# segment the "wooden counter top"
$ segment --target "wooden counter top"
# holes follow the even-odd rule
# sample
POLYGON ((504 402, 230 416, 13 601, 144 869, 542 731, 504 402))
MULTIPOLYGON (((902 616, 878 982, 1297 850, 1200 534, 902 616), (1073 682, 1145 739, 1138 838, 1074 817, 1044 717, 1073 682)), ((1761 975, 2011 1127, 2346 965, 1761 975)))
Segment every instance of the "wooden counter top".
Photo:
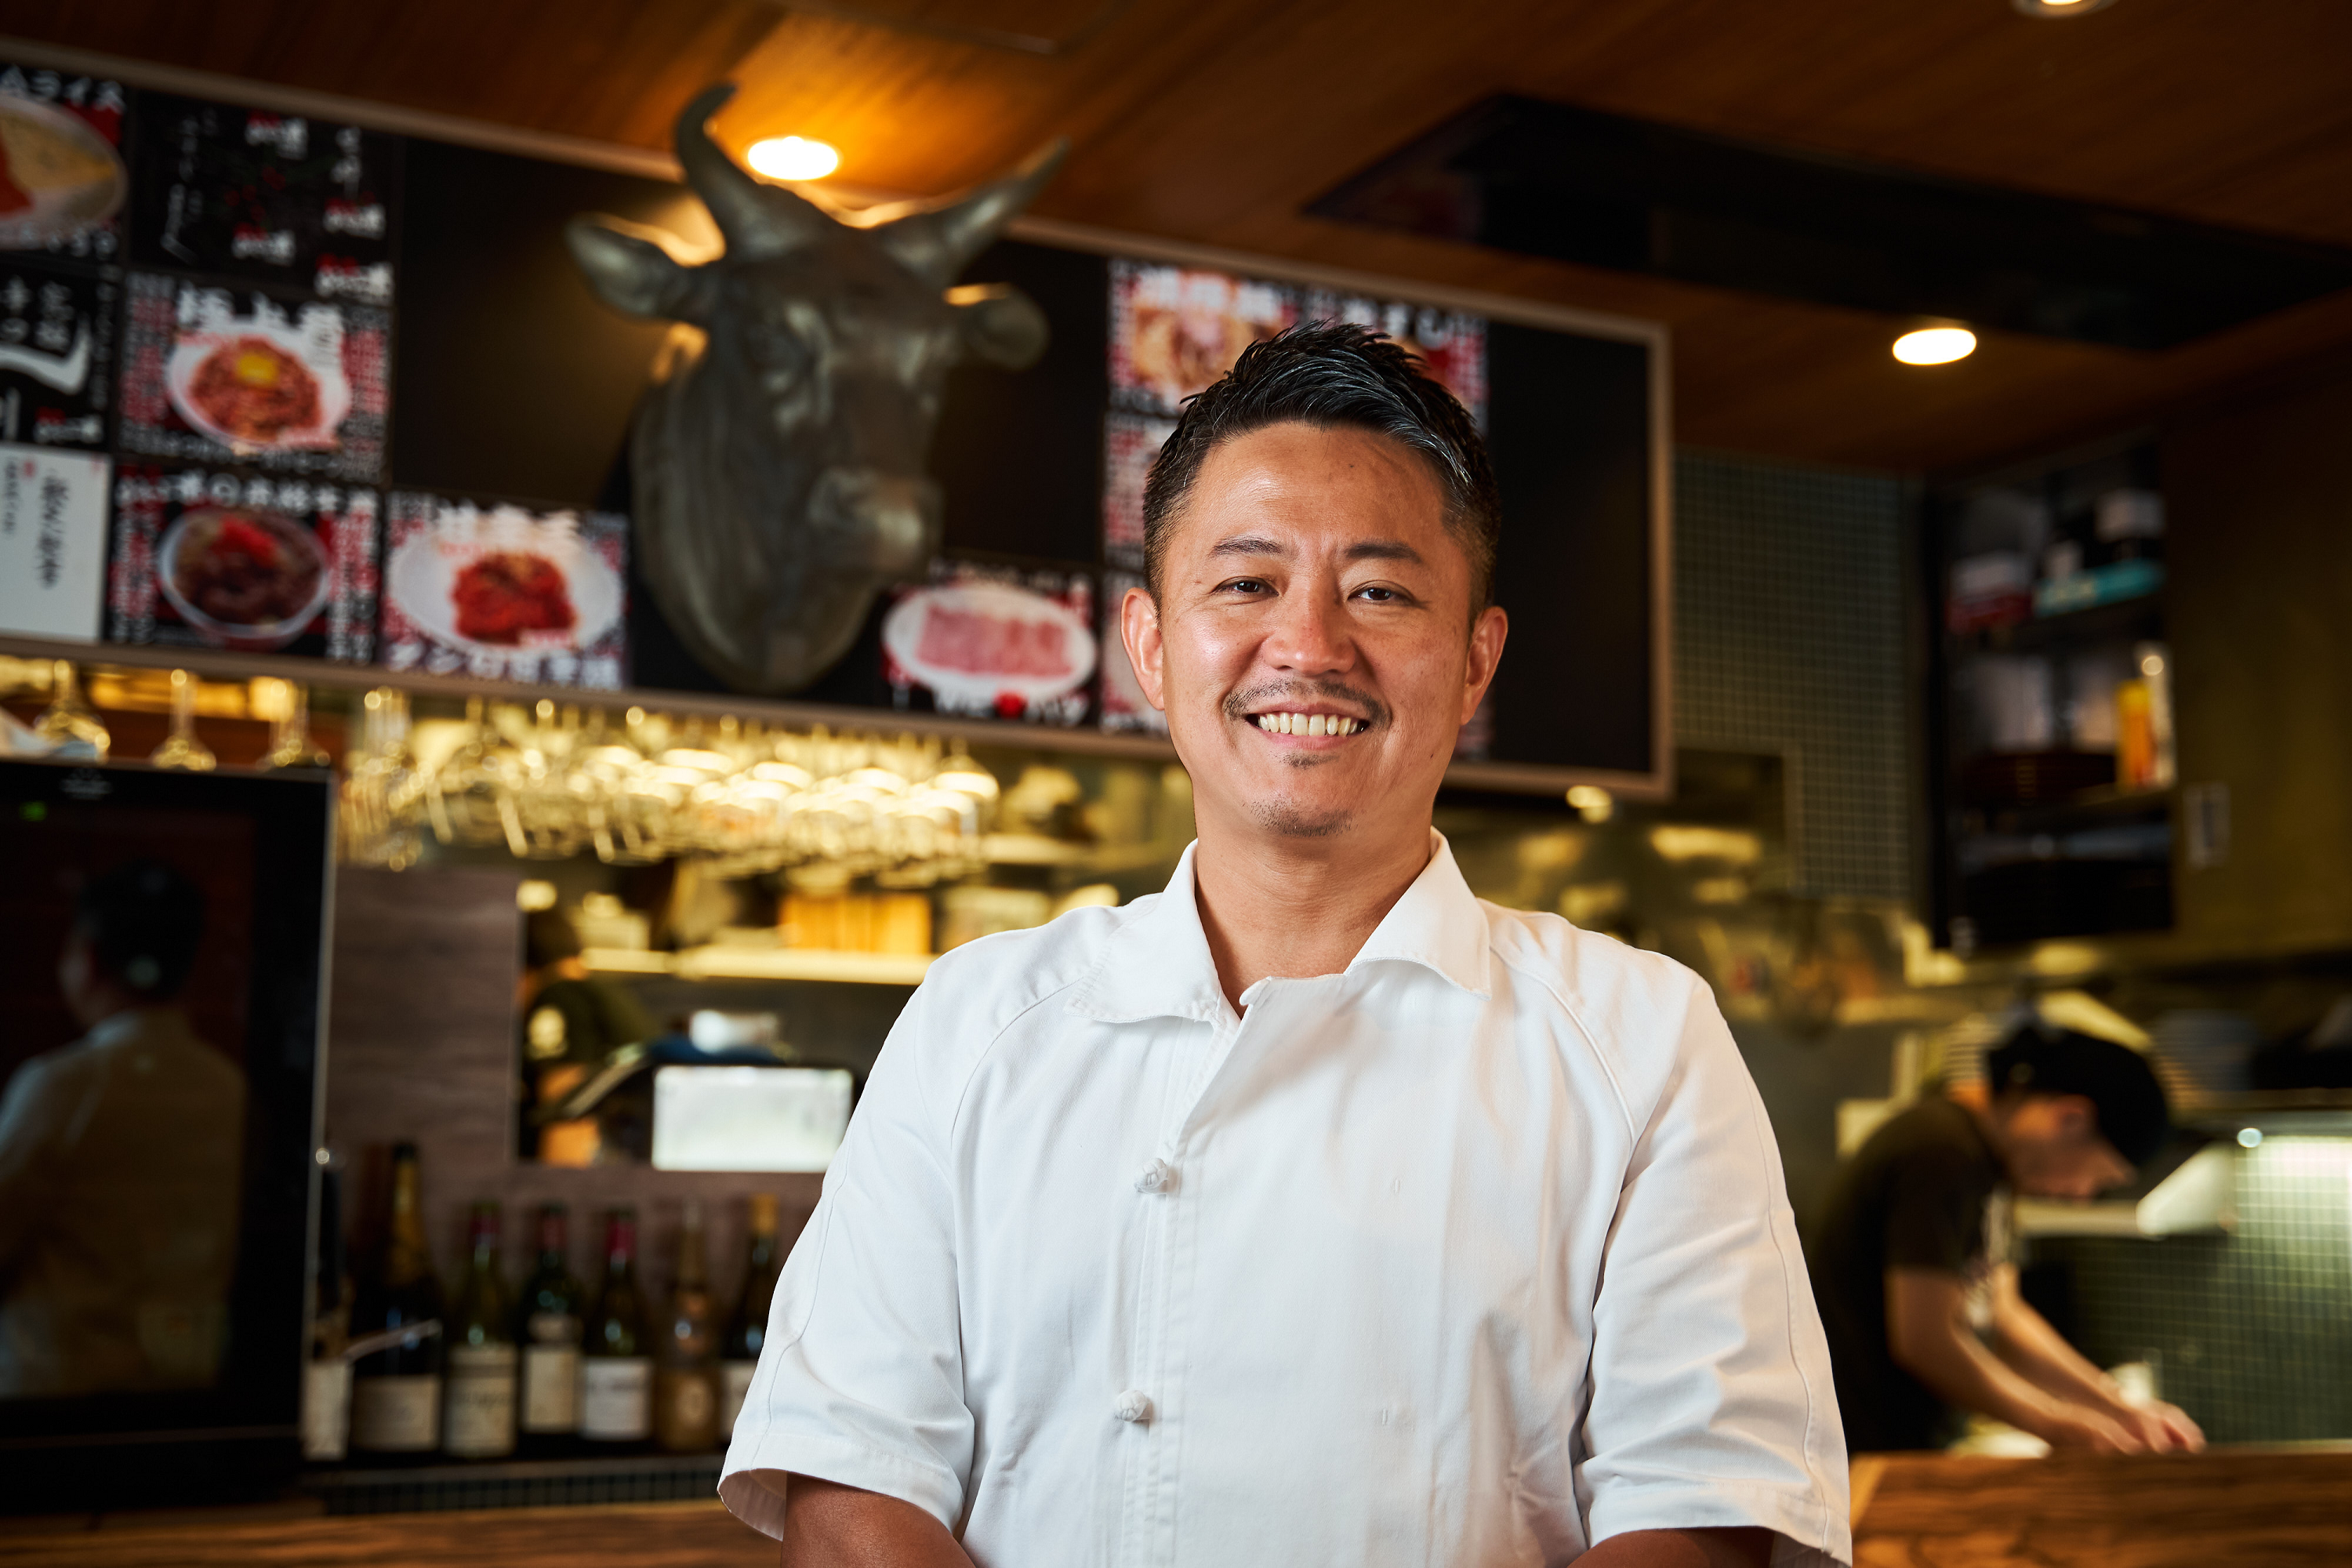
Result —
MULTIPOLYGON (((1936 1455, 1866 1456, 1854 1460, 1857 1568, 2300 1568, 2352 1563, 2352 1448, 2234 1450, 2199 1456, 2114 1458, 2064 1455, 2032 1460, 1955 1458, 1936 1455)), ((0 1536, 0 1568, 767 1568, 775 1547, 711 1502, 254 1520, 185 1518, 168 1525, 114 1515, 96 1529, 0 1536)))
POLYGON ((0 1568, 773 1568, 777 1547, 711 1502, 373 1514, 240 1522, 192 1520, 168 1526, 109 1520, 101 1528, 41 1535, 0 1536, 0 1568))
POLYGON ((2326 1446, 2305 1448, 2232 1449, 2191 1456, 2055 1456, 2036 1459, 1962 1458, 1930 1454, 1859 1457, 1852 1468, 1856 1507, 1856 1568, 2292 1568, 2352 1563, 2352 1447, 2326 1446))

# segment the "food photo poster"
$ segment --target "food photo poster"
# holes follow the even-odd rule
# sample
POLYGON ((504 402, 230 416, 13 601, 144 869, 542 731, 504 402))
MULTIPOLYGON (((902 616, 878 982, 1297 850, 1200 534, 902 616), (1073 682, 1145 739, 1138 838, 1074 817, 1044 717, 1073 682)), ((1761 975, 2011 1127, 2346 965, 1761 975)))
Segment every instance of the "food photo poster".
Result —
POLYGON ((301 654, 344 662, 366 662, 373 655, 375 626, 380 498, 368 488, 130 463, 117 469, 114 485, 114 526, 108 582, 107 636, 117 642, 301 654))
POLYGON ((403 490, 390 497, 381 616, 381 662, 389 668, 601 689, 619 689, 627 679, 627 521, 619 514, 551 510, 403 490))

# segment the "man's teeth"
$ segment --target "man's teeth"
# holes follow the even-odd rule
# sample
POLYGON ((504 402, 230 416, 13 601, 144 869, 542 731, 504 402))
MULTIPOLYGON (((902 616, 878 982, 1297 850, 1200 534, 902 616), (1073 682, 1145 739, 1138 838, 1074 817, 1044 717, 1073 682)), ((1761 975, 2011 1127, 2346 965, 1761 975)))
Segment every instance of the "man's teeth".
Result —
POLYGON ((1354 733, 1364 728, 1365 721, 1337 715, 1276 712, 1256 715, 1254 720, 1261 729, 1273 733, 1311 736, 1343 736, 1354 733))

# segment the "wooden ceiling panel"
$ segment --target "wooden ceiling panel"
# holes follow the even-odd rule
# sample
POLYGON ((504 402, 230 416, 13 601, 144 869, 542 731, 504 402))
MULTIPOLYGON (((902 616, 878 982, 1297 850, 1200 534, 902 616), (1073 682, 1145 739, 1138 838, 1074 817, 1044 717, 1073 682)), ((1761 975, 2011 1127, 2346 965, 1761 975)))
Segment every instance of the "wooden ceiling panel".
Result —
POLYGON ((732 73, 744 86, 718 129, 731 145, 786 130, 826 138, 844 151, 844 178, 873 187, 939 193, 992 175, 1057 133, 1075 145, 1040 214, 1108 228, 1660 320, 1674 331, 1677 438, 1711 447, 1900 469, 1958 465, 2151 419, 2168 408, 2300 363, 2352 356, 2352 295, 2324 300, 2155 355, 1996 333, 1961 364, 1915 370, 1891 361, 1892 318, 1579 268, 1303 216, 1302 207, 1371 162, 1492 92, 1516 92, 1737 136, 2328 243, 2352 242, 2352 5, 2326 0, 2224 6, 2207 0, 2124 0, 2094 16, 2044 23, 2018 16, 2004 0, 1510 0, 1439 7, 1416 0, 1127 0, 1097 32, 1097 0, 885 0, 796 11, 756 0, 13 0, 0 26, 22 37, 576 136, 658 148, 677 107, 702 83, 732 73), (1025 53, 940 36, 961 26, 1083 39, 1060 54, 1025 53))

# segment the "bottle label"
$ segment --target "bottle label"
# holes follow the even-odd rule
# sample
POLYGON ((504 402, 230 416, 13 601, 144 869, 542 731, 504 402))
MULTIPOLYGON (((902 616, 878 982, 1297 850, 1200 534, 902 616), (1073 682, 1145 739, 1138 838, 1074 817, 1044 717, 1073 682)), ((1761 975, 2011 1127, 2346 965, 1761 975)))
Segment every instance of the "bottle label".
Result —
POLYGON ((581 1424, 579 1398, 581 1355, 572 1344, 531 1344, 523 1350, 521 1429, 533 1434, 557 1434, 577 1432, 581 1424))
POLYGON ((517 1356, 511 1344, 453 1345, 448 1352, 445 1447, 451 1455, 467 1458, 495 1457, 511 1453, 515 1443, 517 1356))
POLYGON ((728 1361, 721 1363, 720 1400, 719 1413, 719 1433, 723 1437, 731 1437, 758 1364, 756 1361, 728 1361))
POLYGON ((352 1369, 349 1363, 339 1358, 306 1362, 301 1409, 303 1458, 317 1461, 345 1458, 351 1415, 352 1369))
POLYGON ((355 1378, 352 1393, 352 1447, 362 1449, 383 1452, 430 1452, 439 1444, 442 1380, 436 1374, 414 1374, 355 1378))
POLYGON ((649 1436, 651 1426, 652 1365, 648 1358, 582 1358, 580 1364, 581 1434, 587 1438, 612 1441, 638 1441, 649 1436))

